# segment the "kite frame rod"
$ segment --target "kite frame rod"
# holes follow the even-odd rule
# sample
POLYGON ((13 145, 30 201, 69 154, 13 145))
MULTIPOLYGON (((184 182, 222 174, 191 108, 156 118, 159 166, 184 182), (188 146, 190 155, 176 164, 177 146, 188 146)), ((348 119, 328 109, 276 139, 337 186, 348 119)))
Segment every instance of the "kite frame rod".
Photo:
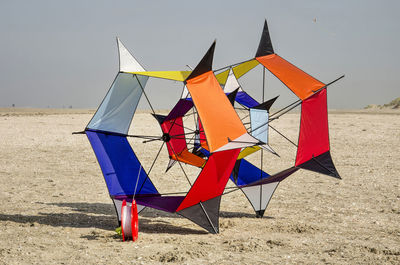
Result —
MULTIPOLYGON (((299 105, 304 101, 300 99, 292 103, 275 113, 271 115, 269 121, 263 124, 262 124, 253 130, 250 130, 250 133, 251 132, 260 128, 266 125, 270 122, 276 119, 285 114, 299 105), (272 117, 283 110, 287 109, 289 106, 293 106, 289 109, 287 110, 283 113, 276 117, 272 117), (293 105, 294 104, 296 105, 293 105)), ((315 94, 322 90, 323 89, 327 88, 330 85, 345 77, 345 75, 343 75, 338 78, 325 85, 317 90, 312 92, 315 94)))
POLYGON ((170 135, 171 138, 175 138, 181 136, 183 136, 191 134, 195 134, 198 132, 194 131, 192 132, 191 132, 180 134, 170 135))
POLYGON ((272 129, 285 139, 291 143, 295 146, 298 147, 298 145, 296 144, 283 134, 276 129, 274 128, 270 125, 268 126, 272 129))
POLYGON ((83 134, 85 134, 85 131, 81 131, 77 132, 72 132, 72 135, 83 134))
MULTIPOLYGON (((176 161, 177 161, 179 165, 187 180, 191 188, 193 185, 189 179, 184 169, 183 168, 182 164, 181 166, 181 161, 177 159, 176 161)), ((176 158, 177 157, 178 159, 178 156, 175 151, 173 147, 170 144, 169 146, 174 154, 176 158)), ((169 144, 167 141, 167 145, 169 144)))
POLYGON ((227 142, 230 143, 241 143, 250 144, 257 145, 261 145, 265 144, 265 143, 259 140, 259 142, 257 143, 250 142, 244 141, 239 141, 231 140, 227 142))
MULTIPOLYGON (((303 101, 300 99, 299 99, 278 111, 272 114, 271 115, 270 121, 277 118, 273 118, 273 116, 274 116, 280 112, 293 105, 293 104, 300 103, 303 101)), ((318 93, 321 90, 328 87, 330 85, 336 82, 346 76, 344 75, 343 75, 338 78, 332 81, 319 89, 315 91, 313 91, 314 94, 318 93)), ((279 117, 284 114, 282 114, 277 117, 279 117)), ((295 105, 297 106, 299 104, 295 105)))
POLYGON ((154 115, 155 113, 154 109, 148 97, 147 96, 146 92, 145 92, 144 88, 139 80, 139 79, 135 73, 134 75, 138 82, 140 87, 141 87, 143 93, 154 115))
MULTIPOLYGON (((270 115, 270 119, 268 120, 272 120, 274 116, 288 108, 297 103, 301 102, 301 99, 297 100, 294 102, 288 105, 274 113, 270 115)), ((297 106, 298 105, 294 106, 297 107, 297 106)))
POLYGON ((248 109, 250 108, 244 108, 234 107, 235 110, 246 111, 250 110, 248 109))
POLYGON ((154 160, 153 161, 153 162, 148 172, 147 171, 147 175, 140 188, 137 192, 137 193, 141 193, 140 192, 144 185, 147 180, 148 179, 152 169, 155 164, 155 163, 158 158, 159 154, 160 154, 163 147, 165 143, 166 142, 163 142, 154 160))
POLYGON ((317 90, 316 91, 312 90, 314 93, 314 94, 325 88, 341 79, 345 77, 345 75, 343 75, 334 80, 322 87, 317 90))
POLYGON ((209 223, 212 227, 216 235, 218 232, 211 220, 201 201, 200 200, 199 204, 201 207, 206 216, 207 219, 209 223))
POLYGON ((162 137, 160 136, 140 135, 134 135, 126 134, 111 132, 106 131, 89 129, 85 129, 84 131, 76 132, 72 132, 72 135, 83 134, 87 133, 85 132, 87 131, 96 132, 108 135, 112 135, 124 137, 140 138, 145 139, 151 139, 151 140, 155 139, 159 139, 162 137))
MULTIPOLYGON (((241 188, 237 187, 233 187, 229 188, 232 189, 228 191, 223 193, 222 195, 224 195, 234 192, 238 190, 241 190, 241 188)), ((227 187, 226 189, 228 189, 227 187)))
POLYGON ((162 141, 164 140, 160 137, 161 138, 155 138, 146 140, 141 143, 147 143, 155 141, 162 141))
POLYGON ((250 59, 237 63, 230 65, 214 70, 213 72, 218 72, 225 69, 234 67, 239 65, 243 63, 245 63, 256 59, 253 58, 251 59, 250 59))
MULTIPOLYGON (((270 121, 272 121, 279 118, 281 116, 293 109, 299 105, 304 101, 300 99, 292 103, 284 108, 273 114, 271 116, 269 120, 270 121), (293 105, 294 104, 295 104, 294 106, 282 113, 276 117, 274 117, 276 114, 280 112, 293 105)), ((315 91, 312 92, 314 93, 313 95, 317 93, 323 89, 327 88, 330 85, 336 82, 344 77, 346 75, 343 75, 338 78, 334 80, 322 87, 315 91)))
MULTIPOLYGON (((266 69, 267 68, 263 67, 263 74, 262 91, 262 102, 264 102, 265 98, 265 88, 266 82, 265 77, 266 69)), ((262 179, 263 173, 263 163, 264 151, 265 150, 261 149, 261 153, 260 170, 260 180, 262 179)), ((262 203, 262 186, 260 186, 260 189, 259 206, 261 210, 262 206, 261 208, 262 203)), ((267 137, 267 141, 268 143, 268 139, 267 137)))
MULTIPOLYGON (((302 100, 297 100, 297 101, 291 104, 288 106, 287 106, 276 113, 273 114, 269 119, 267 123, 268 123, 274 120, 278 119, 283 115, 287 113, 297 107, 302 103, 302 100), (283 113, 280 114, 276 117, 272 117, 272 116, 277 114, 279 112, 283 110, 286 109, 283 113), (287 108, 291 105, 293 105, 289 108, 287 108)), ((264 125, 266 125, 265 123, 264 125)), ((260 127, 262 127, 261 125, 260 127)), ((257 127, 256 129, 258 129, 257 127)))
MULTIPOLYGON (((172 138, 175 139, 180 139, 189 140, 189 141, 193 139, 193 136, 189 138, 187 137, 171 137, 172 140, 172 138)), ((200 138, 201 140, 205 140, 205 138, 200 138)))
MULTIPOLYGON (((241 117, 241 121, 242 121, 249 117, 251 115, 248 114, 242 118, 241 117)), ((247 122, 246 124, 248 124, 247 122)), ((245 124, 245 123, 244 122, 244 124, 245 124)))
POLYGON ((136 138, 149 139, 159 139, 162 137, 160 136, 154 136, 138 135, 126 135, 126 137, 136 138))
MULTIPOLYGON (((189 128, 185 126, 183 126, 179 124, 176 124, 175 121, 171 127, 172 129, 172 126, 176 126, 175 125, 183 128, 187 130, 194 131, 192 132, 196 131, 191 128, 189 128)), ((186 117, 188 116, 183 116, 186 117)))

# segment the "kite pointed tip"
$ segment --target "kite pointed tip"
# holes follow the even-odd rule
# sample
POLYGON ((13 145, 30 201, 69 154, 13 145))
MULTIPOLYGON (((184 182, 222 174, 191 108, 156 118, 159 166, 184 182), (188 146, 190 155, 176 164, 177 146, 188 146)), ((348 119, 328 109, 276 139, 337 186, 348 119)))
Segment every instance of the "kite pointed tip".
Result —
POLYGON ((122 72, 141 72, 146 70, 143 67, 134 57, 129 51, 118 37, 116 37, 118 49, 119 61, 119 71, 122 72))
POLYGON ((272 54, 274 54, 274 52, 272 44, 270 37, 267 21, 266 18, 264 24, 264 25, 260 41, 255 57, 260 57, 272 54))
POLYGON ((342 180, 342 177, 336 172, 334 177, 340 180, 342 180))
POLYGON ((161 115, 157 114, 153 113, 155 114, 152 113, 151 115, 160 123, 158 124, 162 124, 164 121, 166 117, 165 115, 161 115))
POLYGON ((256 218, 263 218, 265 211, 266 210, 258 210, 260 211, 256 211, 256 218))
POLYGON ((228 98, 232 106, 234 106, 235 101, 237 94, 239 90, 239 88, 236 89, 232 92, 227 95, 228 98))
POLYGON ((212 71, 212 66, 214 53, 216 42, 216 40, 214 40, 214 41, 201 60, 192 72, 187 78, 185 81, 196 77, 207 72, 212 71))
POLYGON ((252 108, 258 109, 262 109, 265 110, 269 112, 270 109, 273 104, 279 96, 279 95, 275 97, 262 103, 261 103, 258 105, 252 108))

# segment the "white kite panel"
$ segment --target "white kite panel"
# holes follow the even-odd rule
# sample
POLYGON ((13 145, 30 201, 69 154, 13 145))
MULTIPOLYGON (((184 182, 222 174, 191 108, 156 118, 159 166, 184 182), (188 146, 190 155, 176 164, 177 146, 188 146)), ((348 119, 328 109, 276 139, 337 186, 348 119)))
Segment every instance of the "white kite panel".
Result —
POLYGON ((146 76, 136 76, 132 74, 119 73, 103 101, 87 127, 89 129, 118 133, 123 134, 127 134, 135 111, 141 97, 143 90, 148 79, 146 76))
POLYGON ((265 143, 268 143, 268 124, 269 114, 267 110, 251 108, 250 111, 251 132, 252 136, 253 136, 261 141, 265 143))
POLYGON ((244 187, 242 190, 245 194, 255 211, 265 210, 273 194, 279 183, 280 182, 272 182, 274 183, 270 183, 261 185, 244 187))
POLYGON ((224 87, 224 93, 228 93, 228 94, 232 92, 238 88, 239 88, 239 91, 243 91, 242 90, 239 83, 238 82, 232 70, 230 70, 227 80, 224 87))
POLYGON ((145 70, 132 55, 126 48, 122 43, 118 37, 117 40, 119 53, 120 69, 121 72, 140 72, 145 71, 145 70))
POLYGON ((256 145, 260 143, 260 141, 247 133, 244 134, 235 139, 231 139, 231 142, 229 142, 221 147, 214 152, 216 152, 234 149, 243 148, 256 145))

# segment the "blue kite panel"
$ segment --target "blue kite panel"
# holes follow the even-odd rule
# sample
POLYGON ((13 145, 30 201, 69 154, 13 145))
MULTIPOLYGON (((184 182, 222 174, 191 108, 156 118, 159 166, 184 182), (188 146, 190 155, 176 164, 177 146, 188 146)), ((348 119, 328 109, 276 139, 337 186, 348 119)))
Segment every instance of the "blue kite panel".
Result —
POLYGON ((207 150, 203 148, 200 149, 201 153, 203 153, 205 156, 209 157, 210 156, 210 152, 207 150))
MULTIPOLYGON (((238 186, 246 185, 269 177, 271 176, 267 173, 263 171, 246 160, 245 159, 241 159, 236 162, 241 164, 239 164, 239 168, 237 171, 236 166, 231 175, 230 179, 238 186), (235 175, 234 177, 235 172, 237 175, 237 182, 235 179, 235 175)), ((199 150, 208 157, 210 154, 208 151, 203 148, 199 150)))
POLYGON ((101 168, 110 194, 111 196, 124 195, 133 195, 135 190, 135 185, 139 177, 136 194, 158 194, 158 192, 144 170, 125 136, 115 135, 86 130, 87 136, 91 144, 101 168))
POLYGON ((253 98, 245 92, 243 91, 239 91, 237 94, 235 99, 238 103, 243 105, 249 108, 255 107, 256 106, 260 104, 253 98))
POLYGON ((246 185, 252 183, 261 179, 264 179, 270 177, 270 175, 263 171, 244 159, 238 161, 240 161, 239 169, 237 172, 237 182, 235 182, 234 173, 231 174, 230 179, 234 182, 239 186, 246 185))
MULTIPOLYGON (((243 91, 239 91, 236 96, 235 101, 249 108, 252 108, 259 105, 259 103, 253 98, 250 95, 243 91)), ((191 97, 187 97, 186 100, 191 101, 192 101, 192 99, 191 97)), ((224 94, 228 95, 231 93, 226 93, 224 94)))

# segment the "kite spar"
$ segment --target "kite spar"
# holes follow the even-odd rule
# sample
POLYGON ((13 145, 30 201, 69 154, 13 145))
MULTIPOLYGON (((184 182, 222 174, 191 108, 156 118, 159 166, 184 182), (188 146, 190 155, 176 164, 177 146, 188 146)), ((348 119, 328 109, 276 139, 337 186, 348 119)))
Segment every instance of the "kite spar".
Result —
POLYGON ((243 191, 253 207, 258 217, 262 217, 273 194, 280 182, 301 168, 331 176, 340 179, 331 157, 328 132, 327 103, 326 87, 332 83, 324 84, 293 65, 275 53, 270 38, 266 20, 255 58, 238 64, 229 66, 217 74, 212 70, 212 64, 215 45, 215 41, 193 71, 146 71, 129 52, 118 39, 120 66, 119 71, 107 94, 84 131, 90 142, 102 170, 109 193, 116 209, 119 221, 121 221, 121 207, 124 200, 131 203, 134 198, 138 205, 138 212, 147 206, 164 211, 182 215, 212 233, 219 233, 219 211, 220 201, 229 178, 243 191), (258 168, 243 158, 261 149, 261 162, 264 150, 277 154, 269 145, 269 131, 270 123, 300 104, 301 108, 300 128, 298 144, 293 143, 297 148, 295 165, 271 176, 263 170, 263 164, 258 168), (264 91, 262 101, 258 102, 244 91, 236 80, 260 64, 268 70, 287 86, 300 99, 294 103, 271 115, 269 111, 277 97, 264 101, 264 91), (160 194, 149 178, 151 170, 164 145, 166 144, 170 160, 167 170, 175 163, 184 163, 201 168, 201 172, 189 190, 184 196, 172 196, 168 194, 160 194), (149 76, 185 82, 185 87, 181 98, 167 116, 155 114, 145 91, 145 87, 149 76), (163 136, 136 136, 127 134, 142 93, 144 94, 162 130, 163 136), (126 137, 142 137, 148 141, 159 140, 164 141, 150 169, 146 172, 129 143, 126 137), (192 108, 197 127, 194 131, 195 144, 193 150, 189 151, 183 118, 192 108), (235 101, 249 111, 250 123, 249 132, 244 126, 234 108, 235 101))

